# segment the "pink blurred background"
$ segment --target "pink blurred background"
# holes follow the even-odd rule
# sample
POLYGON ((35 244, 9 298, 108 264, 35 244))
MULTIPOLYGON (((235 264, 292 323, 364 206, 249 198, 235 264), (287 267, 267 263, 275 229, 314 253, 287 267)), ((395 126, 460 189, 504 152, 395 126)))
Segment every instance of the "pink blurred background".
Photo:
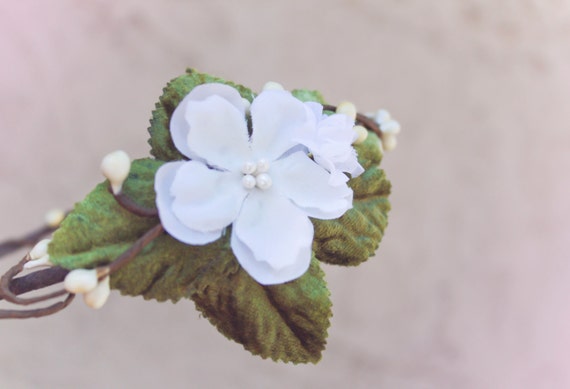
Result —
MULTIPOLYGON (((165 83, 189 66, 259 89, 267 80, 279 81, 288 88, 319 88, 331 104, 350 99, 364 112, 386 107, 404 125, 399 147, 382 163, 393 183, 393 209, 387 234, 376 258, 355 269, 325 267, 334 305, 334 316, 323 360, 315 367, 278 364, 250 356, 240 345, 226 340, 188 302, 158 304, 115 294, 101 311, 91 311, 78 301, 65 311, 47 319, 0 322, 0 388, 311 387, 347 388, 570 388, 569 234, 570 230, 569 180, 566 171, 570 166, 570 1, 413 0, 221 1, 18 0, 0 2, 0 225, 0 237, 12 237, 40 225, 48 208, 67 207, 83 198, 101 178, 98 168, 101 157, 120 147, 138 158, 148 154, 146 130, 150 113, 165 83)), ((5 270, 10 259, 0 263, 5 270)))

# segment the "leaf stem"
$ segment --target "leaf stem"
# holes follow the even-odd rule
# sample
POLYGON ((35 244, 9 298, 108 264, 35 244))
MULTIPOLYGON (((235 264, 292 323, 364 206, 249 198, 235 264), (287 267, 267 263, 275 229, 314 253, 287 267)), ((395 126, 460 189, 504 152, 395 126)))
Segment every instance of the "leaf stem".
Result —
POLYGON ((109 185, 108 191, 112 194, 119 205, 120 205, 128 211, 138 216, 145 217, 158 217, 158 210, 154 208, 147 208, 139 205, 132 200, 132 199, 122 192, 118 194, 114 194, 110 186, 109 185))

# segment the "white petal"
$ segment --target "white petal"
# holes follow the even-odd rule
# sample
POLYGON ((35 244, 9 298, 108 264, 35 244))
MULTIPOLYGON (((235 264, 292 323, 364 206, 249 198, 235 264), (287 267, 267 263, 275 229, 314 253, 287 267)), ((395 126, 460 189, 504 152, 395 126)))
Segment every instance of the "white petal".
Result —
POLYGON ((302 152, 298 152, 278 161, 273 162, 271 173, 274 190, 287 197, 294 203, 306 212, 309 216, 321 219, 334 219, 341 216, 352 207, 353 192, 346 184, 336 185, 330 185, 330 174, 302 152))
POLYGON ((202 101, 211 96, 216 95, 223 98, 231 104, 244 116, 246 108, 246 106, 237 90, 227 85, 215 83, 205 84, 196 86, 179 104, 173 112, 170 123, 170 131, 175 146, 182 154, 191 159, 203 160, 190 149, 188 145, 188 137, 190 126, 185 117, 187 105, 191 101, 202 101))
POLYGON ((236 219, 244 199, 248 193, 242 182, 242 174, 215 170, 209 168, 200 162, 194 161, 188 161, 178 169, 169 193, 174 197, 171 209, 179 221, 191 229, 204 232, 220 230, 226 227, 236 219))
POLYGON ((182 161, 167 163, 160 167, 156 173, 155 178, 156 203, 162 225, 167 232, 176 239, 187 244, 203 245, 217 240, 222 234, 222 229, 206 232, 200 232, 189 228, 179 221, 173 212, 172 207, 174 199, 170 192, 172 184, 175 178, 178 169, 188 162, 182 161))
POLYGON ((188 104, 185 117, 190 126, 190 130, 188 134, 188 146, 192 152, 206 160, 209 164, 225 170, 239 170, 244 162, 251 158, 248 130, 244 115, 225 99, 217 96, 212 96, 205 100, 197 102, 192 101, 188 104))
POLYGON ((312 102, 305 102, 305 104, 313 113, 317 119, 318 120, 322 119, 323 117, 323 107, 320 103, 314 102, 310 101, 312 102))
POLYGON ((251 139, 252 149, 256 158, 265 158, 269 160, 275 160, 297 144, 295 140, 302 134, 315 130, 316 120, 314 113, 306 105, 286 91, 270 90, 261 93, 253 102, 251 108, 253 131, 251 139))
POLYGON ((233 251, 242 267, 258 282, 265 285, 283 283, 299 277, 308 269, 312 255, 313 225, 305 213, 292 204, 289 200, 270 191, 264 192, 257 191, 250 194, 244 202, 241 212, 233 226, 231 243, 233 251))

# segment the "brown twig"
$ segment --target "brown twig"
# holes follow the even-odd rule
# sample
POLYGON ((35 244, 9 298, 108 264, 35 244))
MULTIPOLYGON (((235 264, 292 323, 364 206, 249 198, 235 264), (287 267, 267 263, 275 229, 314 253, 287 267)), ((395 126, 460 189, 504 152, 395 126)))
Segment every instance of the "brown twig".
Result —
POLYGON ((122 192, 118 194, 114 194, 110 186, 109 187, 109 191, 114 197, 118 204, 120 205, 128 211, 138 216, 145 217, 158 217, 158 210, 154 208, 148 208, 141 206, 136 203, 129 197, 122 192))
POLYGON ((162 234, 164 231, 163 225, 159 223, 148 231, 132 245, 129 249, 124 252, 106 267, 110 268, 109 269, 109 275, 117 271, 124 266, 131 262, 137 254, 141 251, 153 240, 162 234))
POLYGON ((33 318, 37 318, 50 315, 58 312, 62 310, 68 306, 73 300, 75 296, 74 294, 69 294, 66 299, 62 301, 43 308, 34 309, 28 310, 0 310, 0 319, 18 319, 33 318))
MULTIPOLYGON (((381 139, 383 139, 383 134, 378 124, 372 119, 361 113, 357 113, 356 122, 362 125, 370 131, 374 132, 381 139)), ((337 106, 329 105, 323 105, 323 109, 329 111, 336 111, 337 106)))
POLYGON ((18 305, 28 305, 46 301, 69 293, 64 289, 40 296, 31 298, 26 298, 18 297, 11 289, 11 285, 13 278, 22 271, 25 263, 29 261, 29 256, 27 254, 20 262, 8 270, 0 279, 0 294, 5 300, 18 305))
POLYGON ((40 239, 49 234, 55 231, 57 227, 45 226, 31 232, 24 236, 20 238, 15 239, 11 239, 0 243, 0 257, 2 257, 18 250, 24 247, 30 247, 36 244, 40 239))

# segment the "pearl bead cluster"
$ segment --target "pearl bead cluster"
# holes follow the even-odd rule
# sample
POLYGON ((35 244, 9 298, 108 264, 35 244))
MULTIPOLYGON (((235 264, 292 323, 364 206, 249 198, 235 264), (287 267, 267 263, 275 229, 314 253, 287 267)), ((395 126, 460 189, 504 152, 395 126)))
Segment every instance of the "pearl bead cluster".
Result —
POLYGON ((241 170, 243 174, 242 181, 244 188, 248 189, 252 189, 256 187, 262 190, 268 190, 272 185, 272 180, 268 173, 270 166, 269 162, 265 159, 259 159, 257 163, 249 161, 244 164, 241 170))

